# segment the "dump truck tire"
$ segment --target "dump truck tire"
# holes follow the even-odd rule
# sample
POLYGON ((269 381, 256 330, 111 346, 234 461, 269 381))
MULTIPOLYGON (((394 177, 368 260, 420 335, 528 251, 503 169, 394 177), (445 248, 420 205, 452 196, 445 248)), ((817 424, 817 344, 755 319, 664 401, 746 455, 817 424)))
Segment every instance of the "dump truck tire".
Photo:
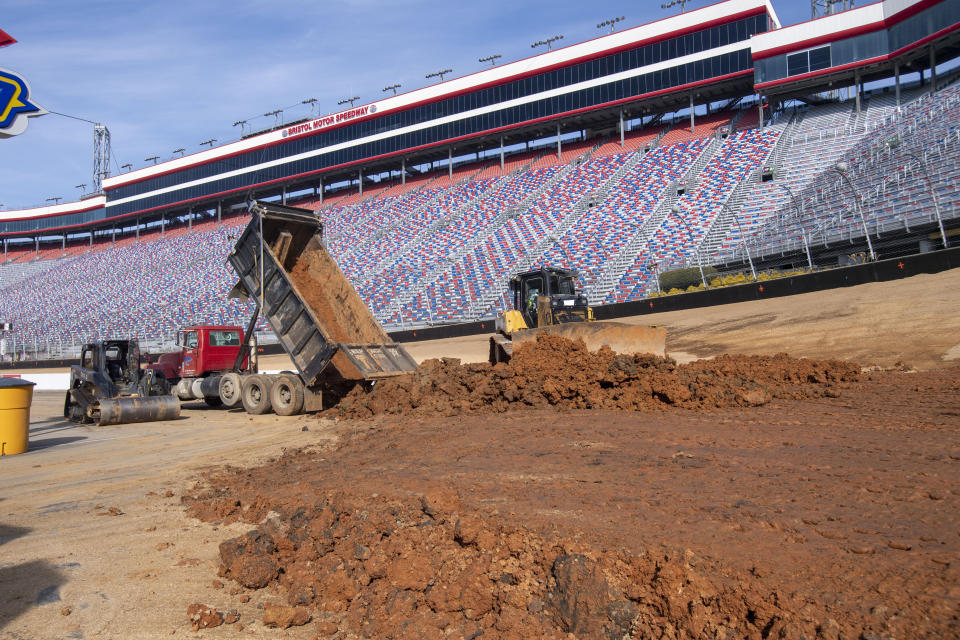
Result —
POLYGON ((271 400, 271 392, 274 380, 268 376, 258 375, 253 375, 245 378, 241 390, 241 395, 243 406, 247 413, 257 415, 265 414, 270 412, 272 407, 271 400))
POLYGON ((223 406, 223 403, 219 396, 214 397, 212 396, 204 397, 204 401, 207 406, 213 408, 219 408, 223 406))
POLYGON ((302 382, 296 375, 288 374, 281 374, 274 382, 271 392, 271 400, 274 410, 278 415, 285 416, 299 415, 303 411, 305 392, 302 382))
POLYGON ((221 378, 219 389, 219 396, 223 406, 227 408, 233 408, 239 406, 242 402, 241 396, 242 388, 242 380, 240 375, 236 373, 226 373, 221 378))

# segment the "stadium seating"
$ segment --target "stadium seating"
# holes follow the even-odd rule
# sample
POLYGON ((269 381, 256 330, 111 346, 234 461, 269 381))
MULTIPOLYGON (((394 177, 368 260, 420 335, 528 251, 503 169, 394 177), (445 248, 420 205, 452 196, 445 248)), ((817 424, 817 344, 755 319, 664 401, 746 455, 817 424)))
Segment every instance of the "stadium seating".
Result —
MULTIPOLYGON (((694 133, 685 122, 659 124, 605 139, 563 143, 560 157, 551 146, 507 156, 501 169, 499 158, 467 163, 411 177, 403 184, 394 179, 319 197, 308 194, 288 204, 314 209, 323 221, 328 248, 379 320, 389 328, 487 317, 510 305, 504 284, 512 273, 541 264, 576 269, 592 303, 634 300, 647 294, 652 282, 652 269, 736 259, 748 245, 756 256, 795 247, 802 235, 811 241, 862 237, 864 225, 872 232, 930 222, 936 213, 923 167, 908 154, 923 154, 943 217, 955 217, 960 209, 960 89, 952 86, 932 96, 922 91, 905 91, 899 112, 890 91, 871 94, 859 116, 850 101, 820 105, 781 115, 778 124, 760 130, 756 107, 698 117, 694 133), (850 177, 862 195, 863 221, 835 167, 839 159, 848 163, 850 177), (775 180, 739 185, 767 161, 774 147, 775 180), (677 197, 670 186, 691 173, 687 192, 677 197), (722 127, 732 123, 733 133, 724 139, 715 138, 722 127), (889 149, 886 142, 899 136, 903 148, 889 149), (798 195, 796 204, 789 200, 787 188, 798 195), (674 202, 681 215, 668 213, 674 202)), ((0 317, 16 324, 20 341, 72 344, 105 337, 167 338, 181 325, 199 322, 245 324, 253 305, 225 297, 235 280, 225 262, 242 217, 145 229, 139 234, 62 244, 11 245, 0 269, 0 317)))

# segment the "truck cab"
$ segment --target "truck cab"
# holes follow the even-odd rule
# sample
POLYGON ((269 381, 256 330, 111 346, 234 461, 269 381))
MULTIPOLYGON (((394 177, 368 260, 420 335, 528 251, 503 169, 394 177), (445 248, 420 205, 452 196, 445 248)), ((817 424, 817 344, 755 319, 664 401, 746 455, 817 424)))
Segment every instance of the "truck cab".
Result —
MULTIPOLYGON (((218 325, 196 325, 182 328, 178 333, 176 343, 180 350, 161 355, 157 362, 149 367, 159 370, 170 383, 177 383, 180 379, 202 377, 214 372, 232 371, 243 342, 243 330, 240 326, 218 325)), ((248 357, 245 353, 241 362, 241 369, 246 367, 248 357)))

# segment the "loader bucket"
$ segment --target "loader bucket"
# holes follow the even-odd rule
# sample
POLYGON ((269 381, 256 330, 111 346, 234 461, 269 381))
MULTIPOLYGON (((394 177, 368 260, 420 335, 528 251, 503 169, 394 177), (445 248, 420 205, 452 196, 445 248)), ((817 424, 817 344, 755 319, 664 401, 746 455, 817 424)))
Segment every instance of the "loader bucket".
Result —
POLYGON ((600 322, 575 322, 553 325, 542 328, 514 332, 512 336, 513 349, 527 342, 535 341, 538 334, 545 332, 565 337, 572 340, 583 339, 588 349, 595 352, 605 345, 618 354, 647 354, 663 357, 665 353, 666 329, 661 326, 653 326, 631 325, 622 323, 598 321, 600 322))
POLYGON ((177 419, 180 415, 180 403, 178 399, 170 394, 166 396, 134 397, 107 399, 100 400, 100 413, 98 425, 109 425, 177 419))

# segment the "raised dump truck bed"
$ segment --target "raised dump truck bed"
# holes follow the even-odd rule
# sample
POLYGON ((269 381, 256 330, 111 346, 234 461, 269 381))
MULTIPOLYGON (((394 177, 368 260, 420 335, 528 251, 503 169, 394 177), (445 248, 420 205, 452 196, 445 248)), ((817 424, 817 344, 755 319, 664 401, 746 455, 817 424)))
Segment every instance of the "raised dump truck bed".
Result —
MULTIPOLYGON (((279 413, 289 413, 285 395, 292 395, 293 406, 304 405, 290 413, 321 408, 321 393, 350 382, 367 381, 409 373, 417 367, 416 363, 402 347, 391 340, 370 312, 322 243, 322 224, 309 210, 258 202, 251 209, 251 219, 227 260, 240 277, 239 287, 256 303, 298 371, 299 387, 286 376, 240 376, 241 400, 247 408, 260 413, 258 399, 269 393, 274 396, 272 406, 279 413), (305 396, 302 403, 297 400, 299 395, 305 396), (279 383, 280 391, 272 389, 279 383), (261 278, 265 285, 261 292, 261 278)), ((232 398, 223 399, 229 405, 232 398)))

